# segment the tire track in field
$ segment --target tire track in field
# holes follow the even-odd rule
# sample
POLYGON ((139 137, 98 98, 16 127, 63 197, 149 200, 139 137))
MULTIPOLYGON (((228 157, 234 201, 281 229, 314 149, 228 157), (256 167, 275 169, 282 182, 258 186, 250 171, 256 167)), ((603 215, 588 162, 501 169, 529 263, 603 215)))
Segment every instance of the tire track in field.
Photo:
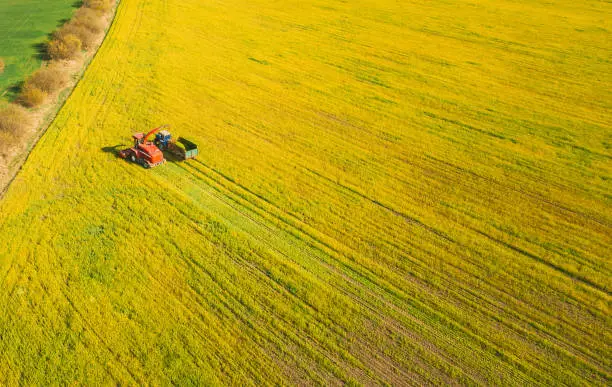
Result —
MULTIPOLYGON (((542 338, 526 329, 533 323, 534 319, 520 313, 516 310, 501 306, 492 300, 471 290, 469 286, 455 288, 455 284, 448 280, 446 276, 441 276, 439 272, 430 269, 417 258, 409 260, 423 270, 425 276, 432 276, 446 285, 438 285, 434 290, 452 294, 459 300, 464 302, 473 310, 497 323, 500 323, 523 340, 531 346, 536 342, 543 346, 542 338), (498 317, 497 313, 508 316, 525 325, 521 327, 503 318, 498 317), (484 307, 479 303, 485 303, 490 307, 484 307)), ((593 353, 588 348, 580 347, 576 342, 569 342, 559 335, 540 329, 538 330, 548 338, 553 340, 560 347, 571 352, 563 352, 564 356, 568 356, 590 368, 589 361, 599 367, 599 372, 604 376, 606 367, 599 361, 599 356, 593 353), (575 351, 579 356, 574 355, 571 351, 575 351)), ((484 277, 475 275, 454 264, 447 262, 449 266, 458 271, 466 274, 488 285, 488 292, 496 293, 500 291, 506 296, 518 303, 527 306, 521 310, 525 312, 531 308, 535 308, 546 315, 551 316, 534 305, 526 304, 501 288, 493 284, 484 277)), ((590 333, 582 330, 570 321, 563 321, 588 336, 590 333)), ((435 286, 419 275, 418 279, 425 282, 424 287, 430 287, 435 286)), ((464 305, 456 301, 452 303, 460 309, 464 305)), ((552 349, 559 351, 556 347, 552 349)))
MULTIPOLYGON (((585 354, 587 358, 593 358, 593 355, 586 355, 583 351, 582 349, 579 349, 575 346, 577 345, 568 344, 572 347, 579 352, 581 352, 585 354)), ((326 179, 331 185, 336 186, 334 185, 338 184, 330 179, 326 179)), ((461 269, 457 266, 455 266, 450 263, 447 263, 454 267, 458 269, 464 271, 461 269)), ((508 293, 507 294, 509 295, 514 299, 518 301, 520 301, 513 296, 508 293)), ((434 271, 433 274, 439 276, 439 274, 434 271)), ((484 300, 486 299, 479 296, 476 297, 484 300)), ((355 193, 363 198, 363 195, 359 195, 359 192, 355 193)), ((468 246, 462 246, 468 249, 470 249, 470 247, 468 246)), ((482 278, 477 276, 475 277, 481 280, 482 280, 482 278)), ((488 284, 492 286, 492 289, 495 288, 492 284, 488 284)), ((485 313, 485 314, 489 314, 490 316, 494 316, 493 315, 489 313, 485 313)), ((469 229, 475 232, 475 230, 471 228, 469 229)), ((348 189, 352 192, 353 192, 350 188, 348 189)), ((400 250, 398 246, 398 250, 401 251, 401 248, 400 250)), ((484 259, 487 257, 481 257, 484 259)), ((471 292, 469 292, 473 294, 475 293, 471 292)), ((511 329, 514 331, 515 331, 515 329, 511 329)), ((556 337, 559 339, 561 338, 556 337)), ((475 263, 474 263, 475 265, 477 264, 475 263)), ((572 324, 571 321, 570 324, 572 324)), ((439 277, 442 278, 444 277, 439 277)))
MULTIPOLYGON (((487 238, 494 242, 502 245, 515 252, 535 260, 540 263, 547 266, 552 269, 581 282, 588 286, 605 293, 608 297, 611 295, 609 291, 598 284, 586 278, 563 268, 515 246, 510 245, 509 243, 498 240, 487 234, 479 230, 465 226, 470 230, 487 238)), ((317 176, 331 183, 351 192, 359 197, 369 201, 374 204, 399 216, 403 217, 407 220, 420 226, 437 235, 442 237, 451 243, 458 243, 448 236, 433 228, 424 224, 417 219, 408 216, 364 194, 353 188, 334 181, 307 167, 305 169, 317 176)), ((581 215, 602 225, 607 226, 605 223, 596 219, 574 211, 540 198, 547 203, 559 208, 569 211, 577 215, 581 215)), ((498 183, 495 181, 472 173, 472 175, 498 183)), ((521 190, 514 190, 517 192, 527 194, 521 190)), ((528 196, 535 197, 533 194, 528 196)), ((502 184, 502 188, 506 187, 502 184)))
MULTIPOLYGON (((265 330, 257 329, 247 322, 249 321, 236 308, 231 305, 230 299, 237 303, 242 307, 249 308, 244 303, 226 289, 221 282, 200 263, 193 258, 188 258, 182 257, 182 261, 186 264, 188 268, 194 272, 202 274, 218 287, 220 293, 215 293, 214 296, 221 304, 226 311, 227 315, 216 316, 220 321, 222 317, 229 318, 234 317, 238 320, 243 322, 248 329, 251 329, 261 337, 266 339, 272 346, 273 342, 265 333, 274 334, 265 330), (227 293, 231 298, 222 297, 222 293, 227 293)), ((181 292, 179 288, 173 289, 185 296, 190 300, 199 305, 206 306, 199 301, 205 301, 207 306, 211 306, 210 301, 202 296, 193 286, 189 285, 190 292, 181 292)), ((256 347, 264 352, 251 355, 269 356, 271 348, 262 346, 258 341, 252 340, 256 347)), ((250 372, 253 377, 261 378, 261 376, 250 363, 245 366, 250 372)), ((195 315, 181 299, 174 297, 177 302, 191 315, 195 315)), ((181 213, 187 221, 191 220, 186 213, 181 213)), ((200 314, 197 317, 204 325, 205 322, 200 314)), ((194 231, 201 233, 197 226, 193 224, 194 231)), ((283 351, 286 356, 293 356, 289 352, 283 351)), ((241 332, 234 328, 233 333, 237 334, 241 332)), ((233 371, 240 373, 242 369, 238 368, 233 371)), ((152 276, 156 282, 161 283, 158 279, 152 276)), ((198 332, 198 336, 203 339, 205 338, 198 332)), ((230 327, 225 326, 226 330, 230 327)), ((162 288, 169 288, 167 286, 162 288)))
MULTIPOLYGON (((574 343, 569 343, 556 335, 552 335, 564 345, 572 348, 576 351, 583 354, 587 358, 593 359, 597 365, 599 362, 596 356, 591 353, 587 354, 589 351, 584 348, 580 348, 574 343)), ((494 291, 503 290, 491 283, 484 277, 471 273, 456 265, 454 265, 450 262, 446 262, 450 266, 473 277, 479 281, 485 282, 489 287, 489 291, 494 291)), ((437 277, 444 282, 448 283, 448 289, 452 289, 455 285, 440 275, 438 272, 429 270, 422 266, 425 270, 430 272, 429 274, 437 277)), ((466 288, 467 293, 471 294, 478 299, 492 303, 492 301, 473 292, 469 291, 469 288, 466 288)), ((523 329, 518 331, 513 327, 512 327, 505 322, 503 323, 513 331, 520 334, 522 337, 526 333, 523 329)), ((472 306, 496 320, 498 319, 494 318, 494 314, 476 306, 472 306)), ((574 325, 572 321, 565 320, 565 322, 579 330, 583 333, 589 334, 590 333, 580 329, 580 327, 574 325)), ((503 292, 517 302, 524 304, 523 302, 508 292, 503 292)), ((530 308, 535 308, 549 316, 545 311, 540 309, 538 305, 531 305, 530 308)), ((416 261, 411 259, 412 262, 420 266, 420 259, 415 257, 416 261)), ((506 310, 506 307, 501 309, 513 314, 517 314, 515 310, 506 310)), ((528 319, 518 318, 524 322, 529 323, 528 319)), ((399 251, 403 250, 398 246, 394 247, 399 251)), ((473 262, 474 267, 478 267, 477 262, 473 262)), ((470 246, 462 246, 465 248, 471 250, 470 246)), ((330 180, 330 184, 335 185, 335 182, 330 180)), ((478 251, 474 251, 477 255, 481 255, 478 251)), ((488 257, 482 256, 482 260, 488 257)), ((468 301, 469 297, 463 299, 468 301)), ((469 301, 467 305, 471 305, 469 301)), ((537 341, 541 340, 539 337, 537 341)), ((416 248, 418 246, 412 246, 416 248)))
MULTIPOLYGON (((428 154, 426 157, 440 164, 469 175, 472 176, 478 180, 482 180, 486 182, 486 184, 498 186, 503 190, 510 190, 527 197, 540 201, 560 210, 572 214, 576 216, 598 224, 608 229, 612 229, 612 224, 609 223, 607 219, 601 219, 592 214, 580 212, 555 201, 547 198, 540 194, 534 193, 522 188, 518 188, 511 185, 502 183, 495 179, 477 173, 465 168, 459 166, 447 161, 442 160, 428 154)), ((409 162, 408 160, 400 159, 402 161, 418 167, 418 165, 409 162)), ((563 190, 568 187, 559 186, 559 189, 563 190)))
POLYGON ((607 289, 595 283, 584 277, 578 275, 570 271, 552 263, 536 255, 518 247, 514 246, 509 243, 496 238, 475 228, 469 228, 474 232, 490 240, 495 243, 499 244, 521 255, 529 258, 574 280, 582 283, 604 294, 609 297, 612 295, 607 289))
MULTIPOLYGON (((264 228, 272 232, 272 229, 267 225, 258 221, 250 215, 245 212, 245 210, 238 206, 229 205, 233 210, 240 214, 240 216, 249 219, 252 223, 264 228)), ((317 318, 316 313, 312 315, 319 321, 324 328, 331 323, 332 326, 336 326, 342 330, 344 328, 332 321, 322 321, 317 318)), ((331 361, 337 365, 336 360, 330 356, 333 354, 326 349, 320 347, 320 351, 331 361)), ((265 244, 277 252, 287 257, 284 253, 278 250, 277 246, 273 245, 268 242, 262 241, 265 244)), ((218 201, 225 202, 227 198, 221 195, 213 195, 218 201)), ((246 261, 242 262, 260 273, 261 270, 253 267, 252 263, 246 261)), ((275 281, 283 290, 287 294, 291 295, 283 285, 275 281)), ((308 303, 304 303, 301 299, 297 298, 302 305, 312 308, 308 303)), ((303 342, 309 342, 313 343, 317 342, 310 337, 303 342)), ((286 331, 295 334, 297 333, 292 330, 286 331)), ((291 323, 283 319, 290 327, 291 323)), ((190 219, 188 214, 184 214, 186 218, 190 219)), ((263 279, 269 279, 266 274, 263 279)), ((208 192, 206 193, 210 194, 212 193, 208 192)), ((222 289, 223 287, 219 284, 222 289)))
POLYGON ((316 171, 305 166, 305 170, 318 177, 334 184, 377 206, 391 213, 404 219, 410 223, 422 228, 432 233, 450 243, 457 243, 451 237, 442 231, 426 224, 414 217, 403 213, 383 203, 360 192, 356 189, 332 180, 316 171))
MULTIPOLYGON (((206 271, 204 267, 199 264, 199 263, 192 259, 183 259, 184 262, 188 264, 192 268, 196 267, 199 269, 195 269, 196 272, 199 271, 203 273, 207 277, 211 279, 219 288, 222 292, 226 292, 226 291, 222 284, 218 282, 215 278, 210 272, 206 271)), ((234 314, 237 314, 229 304, 227 300, 218 297, 222 304, 230 311, 234 314)), ((192 221, 192 218, 187 214, 180 211, 182 215, 187 221, 192 221)), ((232 296, 235 300, 242 304, 239 299, 234 296, 232 296)), ((252 375, 258 375, 256 371, 252 371, 252 375)), ((168 200, 167 197, 159 197, 164 200, 168 200)), ((262 338, 266 336, 265 334, 262 334, 262 338)), ((287 330, 287 332, 292 332, 291 330, 287 330)), ((199 229, 195 230, 200 233, 199 229)), ((267 332, 266 330, 259 332, 267 332)), ((197 225, 192 226, 197 228, 197 225)), ((126 164, 126 168, 128 167, 126 164)), ((246 305, 243 306, 247 307, 246 305)))
MULTIPOLYGON (((354 284, 356 284, 353 279, 349 277, 345 277, 345 280, 354 284)), ((371 295, 372 297, 380 299, 380 297, 376 294, 372 293, 371 295)), ((420 325, 423 323, 419 320, 414 320, 413 318, 413 321, 420 325)), ((344 267, 352 271, 352 269, 348 266, 347 266, 343 263, 340 264, 344 266, 344 267)), ((387 317, 377 312, 375 314, 380 316, 381 317, 387 317)), ((448 364, 452 366, 452 361, 448 360, 448 364)), ((355 299, 355 295, 351 294, 351 298, 355 299)), ((425 346, 431 349, 431 344, 427 345, 425 346)), ((436 352, 440 355, 442 352, 438 351, 436 352)), ((395 305, 391 304, 387 304, 393 306, 395 309, 395 305)), ((384 303, 387 303, 387 300, 383 300, 384 303)), ((223 201, 223 197, 218 197, 223 201)), ((404 335, 408 331, 403 331, 404 335)), ((347 294, 349 293, 346 293, 342 290, 340 291, 344 293, 347 294)), ((400 326, 401 325, 396 325, 396 327, 400 326)), ((370 310, 375 310, 371 308, 370 308, 370 310)), ((328 265, 328 267, 330 267, 331 268, 332 267, 328 265)), ((344 276, 344 273, 341 274, 344 276)), ((335 268, 332 270, 336 270, 335 268)), ((361 274, 357 275, 361 276, 361 274)), ((419 341, 421 340, 423 339, 419 339, 419 341)), ((412 334, 409 335, 412 336, 412 334)))
MULTIPOLYGON (((509 329, 517 333, 522 336, 524 336, 525 332, 521 330, 517 331, 516 328, 509 325, 505 324, 509 329)), ((476 336, 474 336, 479 338, 479 340, 484 340, 488 342, 487 346, 495 348, 497 347, 494 345, 489 341, 477 335, 476 336)), ((597 371, 600 375, 600 376, 605 377, 606 372, 600 369, 601 370, 597 371), (605 372, 603 373, 600 372, 605 372)), ((594 370, 591 365, 587 364, 583 362, 583 364, 590 368, 594 370)), ((469 333, 469 331, 463 331, 472 337, 473 333, 469 333)), ((225 176, 221 175, 224 177, 233 183, 232 179, 228 179, 225 176)), ((540 377, 544 375, 539 373, 540 377)), ((263 200, 267 202, 267 200, 263 199, 263 200)), ((530 337, 534 337, 532 334, 530 337)), ((572 357, 575 355, 569 355, 572 357)), ((578 351, 581 352, 583 351, 578 351)))
MULTIPOLYGON (((468 334, 468 336, 477 337, 478 337, 478 341, 484 340, 478 336, 475 336, 471 333, 462 328, 460 329, 464 334, 468 334)), ((432 334, 439 339, 447 343, 447 339, 440 335, 441 334, 434 333, 434 331, 431 331, 432 334)), ((496 346, 491 343, 489 341, 487 345, 490 349, 491 347, 496 348, 494 347, 496 346)), ((424 324, 419 320, 413 320, 416 322, 420 325, 424 324)), ((371 297, 377 298, 379 296, 372 293, 371 297)), ((352 270, 352 269, 344 264, 342 264, 342 265, 350 270, 352 270)), ((425 307, 425 309, 430 310, 429 307, 425 307)), ((448 363, 452 365, 452 362, 448 363)), ((436 314, 434 311, 434 315, 436 314)), ((368 280, 371 281, 371 279, 368 280)))
MULTIPOLYGON (((322 328, 335 327, 341 331, 334 332, 343 336, 350 332, 332 320, 323 320, 319 317, 320 311, 315 307, 306 301, 286 289, 285 285, 278 281, 273 279, 272 281, 276 286, 278 290, 310 311, 312 316, 319 322, 322 328)), ((378 352, 377 357, 382 357, 384 362, 388 368, 374 368, 381 375, 386 377, 386 379, 379 379, 377 383, 383 383, 385 380, 398 382, 403 379, 397 379, 396 374, 390 374, 391 371, 399 372, 403 377, 414 380, 413 377, 391 362, 384 353, 378 352)), ((265 271, 249 261, 243 259, 241 262, 251 268, 251 272, 257 273, 260 278, 265 281, 269 278, 265 271)), ((270 227, 250 216, 244 211, 232 206, 236 210, 258 225, 272 231, 270 227)), ((263 243, 288 260, 293 262, 289 256, 274 245, 266 241, 262 241, 263 243)), ((371 343, 367 343, 357 337, 356 340, 362 344, 372 352, 371 343)), ((328 350, 324 350, 324 355, 331 361, 337 364, 335 360, 331 357, 332 353, 328 350)), ((306 336, 309 342, 317 342, 312 336, 306 336)), ((342 293, 348 296, 348 292, 335 288, 342 293)), ((419 373, 414 376, 424 376, 419 373)), ((366 365, 360 364, 361 369, 366 365)), ((306 270, 302 265, 301 269, 306 270)), ((265 256, 260 257, 265 260, 265 256)), ((375 311, 371 307, 370 311, 375 311)), ((355 301, 353 297, 349 297, 355 301)))
MULTIPOLYGON (((418 168, 429 173, 443 176, 453 184, 465 187, 466 191, 479 192, 476 181, 484 180, 488 186, 501 187, 501 190, 497 189, 493 189, 487 194, 490 195, 493 193, 495 201, 501 201, 505 202, 510 200, 507 196, 503 197, 501 193, 513 193, 522 200, 526 199, 535 206, 551 214, 556 213, 555 209, 566 208, 554 202, 543 197, 542 195, 531 193, 525 189, 517 188, 498 182, 494 179, 490 178, 471 172, 467 171, 460 167, 455 168, 452 163, 444 164, 440 168, 437 164, 439 160, 428 156, 426 160, 430 159, 434 161, 432 167, 427 167, 403 158, 398 159, 414 168, 418 168), (460 179, 459 173, 449 173, 448 170, 468 173, 468 176, 472 176, 474 183, 460 179), (554 211, 547 211, 548 207, 554 211)), ((597 232, 604 235, 606 226, 598 222, 590 220, 589 216, 581 217, 579 213, 574 212, 571 224, 577 226, 583 226, 581 219, 587 224, 597 226, 597 232)), ((570 259, 593 268, 598 263, 591 258, 584 256, 582 260, 570 259)), ((487 204, 475 199, 474 203, 483 206, 487 204)), ((560 254, 557 250, 545 249, 556 255, 560 254)), ((532 241, 527 240, 526 243, 533 244, 532 241)), ((546 233, 547 231, 542 228, 541 232, 546 233)), ((537 245, 538 248, 546 248, 540 245, 537 245)), ((563 257, 569 260, 570 257, 563 257)), ((603 268, 601 270, 610 271, 603 268)), ((572 243, 579 243, 575 241, 572 243)))
MULTIPOLYGON (((262 223, 256 220, 251 216, 245 213, 241 206, 236 207, 232 205, 234 211, 236 211, 241 214, 241 216, 249 218, 253 222, 262 226, 267 229, 271 230, 268 225, 262 223)), ((227 199, 227 197, 220 194, 215 194, 215 198, 216 198, 222 202, 225 202, 227 199)), ((312 254, 308 252, 308 253, 303 250, 305 249, 300 248, 304 254, 309 254, 307 255, 312 256, 312 254)), ((279 249, 276 246, 268 244, 270 246, 276 251, 279 249)), ((311 272, 306 267, 301 267, 308 272, 311 272)), ((378 313, 375 314, 383 317, 385 316, 378 313)), ((277 233, 273 233, 274 236, 277 237, 277 233)), ((315 262, 319 262, 314 257, 315 262)), ((289 258, 286 254, 285 256, 289 258)), ((199 188, 200 190, 203 188, 199 188)), ((285 253, 280 252, 283 254, 285 253)), ((342 329, 342 327, 339 328, 342 329)), ((353 297, 355 296, 350 296, 353 297)))

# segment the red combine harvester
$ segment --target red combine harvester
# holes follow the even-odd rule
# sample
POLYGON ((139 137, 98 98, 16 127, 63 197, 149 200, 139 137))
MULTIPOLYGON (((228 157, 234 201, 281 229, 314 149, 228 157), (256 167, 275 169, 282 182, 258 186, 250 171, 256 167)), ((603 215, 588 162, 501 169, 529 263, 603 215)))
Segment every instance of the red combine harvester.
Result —
POLYGON ((134 143, 133 147, 122 150, 117 154, 124 159, 128 159, 133 162, 141 165, 145 168, 152 168, 165 162, 164 156, 161 150, 152 142, 147 140, 151 135, 164 128, 168 127, 168 124, 154 129, 147 133, 146 135, 142 133, 137 133, 133 135, 134 143))

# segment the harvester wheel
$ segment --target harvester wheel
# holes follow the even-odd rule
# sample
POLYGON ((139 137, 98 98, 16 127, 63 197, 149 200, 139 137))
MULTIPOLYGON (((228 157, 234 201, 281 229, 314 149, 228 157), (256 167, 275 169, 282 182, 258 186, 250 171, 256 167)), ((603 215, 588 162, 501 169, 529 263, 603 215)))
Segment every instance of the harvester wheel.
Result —
POLYGON ((132 162, 136 162, 136 158, 134 154, 133 153, 130 155, 130 159, 132 162))

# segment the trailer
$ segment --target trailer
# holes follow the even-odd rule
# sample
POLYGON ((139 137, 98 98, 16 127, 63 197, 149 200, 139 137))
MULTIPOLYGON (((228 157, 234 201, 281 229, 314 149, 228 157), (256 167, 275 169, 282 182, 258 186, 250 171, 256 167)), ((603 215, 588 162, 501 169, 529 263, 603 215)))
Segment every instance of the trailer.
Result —
POLYGON ((184 160, 195 158, 199 154, 198 146, 193 142, 182 137, 179 137, 176 142, 172 142, 170 148, 173 153, 178 156, 184 160))

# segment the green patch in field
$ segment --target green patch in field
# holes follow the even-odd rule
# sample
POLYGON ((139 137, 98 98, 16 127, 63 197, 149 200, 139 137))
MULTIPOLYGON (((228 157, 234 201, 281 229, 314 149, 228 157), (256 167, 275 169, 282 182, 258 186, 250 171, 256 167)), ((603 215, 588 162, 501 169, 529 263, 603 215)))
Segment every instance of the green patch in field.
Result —
POLYGON ((13 87, 23 80, 26 76, 40 66, 42 59, 42 51, 44 43, 48 40, 48 35, 66 20, 70 18, 75 8, 75 2, 71 0, 49 0, 45 1, 27 0, 5 0, 0 2, 0 57, 4 60, 6 67, 4 72, 0 76, 0 96, 7 99, 13 96, 15 91, 13 87))
POLYGON ((265 61, 267 60, 262 60, 251 57, 249 57, 249 60, 263 65, 269 65, 269 62, 265 61))

